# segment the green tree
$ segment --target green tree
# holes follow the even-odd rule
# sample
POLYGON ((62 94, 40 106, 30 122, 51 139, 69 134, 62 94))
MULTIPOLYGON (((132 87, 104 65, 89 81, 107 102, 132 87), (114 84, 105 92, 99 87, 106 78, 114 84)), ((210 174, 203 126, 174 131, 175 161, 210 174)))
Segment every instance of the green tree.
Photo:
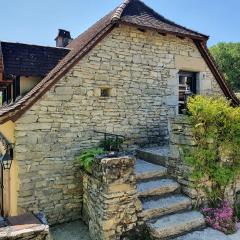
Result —
POLYGON ((230 84, 235 91, 238 92, 240 91, 240 43, 229 43, 221 42, 211 47, 210 50, 212 54, 220 68, 220 69, 224 74, 226 79, 230 84))

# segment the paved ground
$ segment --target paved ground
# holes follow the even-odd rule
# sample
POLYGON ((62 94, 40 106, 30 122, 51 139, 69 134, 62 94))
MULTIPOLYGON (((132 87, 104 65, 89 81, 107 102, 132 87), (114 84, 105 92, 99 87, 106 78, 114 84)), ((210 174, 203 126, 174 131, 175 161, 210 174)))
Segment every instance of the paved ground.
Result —
POLYGON ((90 240, 88 229, 81 221, 76 221, 74 222, 68 223, 66 224, 58 225, 54 227, 50 228, 51 236, 52 240, 90 240))
MULTIPOLYGON (((55 226, 50 229, 51 235, 51 240, 91 240, 89 236, 88 229, 83 223, 82 221, 77 221, 69 223, 55 226)), ((190 234, 184 237, 180 237, 176 239, 178 240, 240 240, 240 229, 237 234, 227 236, 219 232, 209 228, 203 231, 197 232, 193 233, 195 234, 190 234)))
POLYGON ((240 240, 240 231, 238 231, 238 233, 231 235, 226 235, 221 232, 215 230, 210 228, 206 228, 205 230, 201 231, 196 231, 193 233, 188 234, 185 236, 177 238, 176 240, 240 240))
POLYGON ((232 240, 240 240, 240 229, 236 234, 231 235, 228 237, 232 240))

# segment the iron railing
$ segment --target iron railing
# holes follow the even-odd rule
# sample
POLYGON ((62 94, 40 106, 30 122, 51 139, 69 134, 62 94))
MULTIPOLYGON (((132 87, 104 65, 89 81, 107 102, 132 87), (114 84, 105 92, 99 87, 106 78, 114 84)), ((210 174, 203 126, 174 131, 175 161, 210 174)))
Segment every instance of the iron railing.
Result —
POLYGON ((117 140, 120 139, 125 140, 125 136, 117 134, 110 133, 99 131, 94 130, 94 132, 100 134, 104 135, 104 140, 106 140, 108 136, 110 137, 114 137, 116 141, 117 140))
POLYGON ((102 134, 104 137, 104 141, 100 142, 100 147, 101 147, 106 151, 108 151, 119 152, 123 150, 122 147, 123 142, 125 141, 125 137, 122 135, 121 135, 110 133, 98 131, 93 131, 98 134, 102 134))

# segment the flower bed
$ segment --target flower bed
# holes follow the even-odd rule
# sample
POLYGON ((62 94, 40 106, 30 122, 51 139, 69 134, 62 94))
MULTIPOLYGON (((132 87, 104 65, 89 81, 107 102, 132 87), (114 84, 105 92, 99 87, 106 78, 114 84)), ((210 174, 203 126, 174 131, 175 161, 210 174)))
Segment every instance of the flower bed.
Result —
POLYGON ((226 234, 230 234, 235 233, 237 229, 236 220, 236 219, 234 215, 234 211, 233 209, 228 202, 223 202, 223 203, 218 206, 220 207, 210 208, 204 208, 202 209, 202 213, 204 214, 206 221, 209 225, 215 229, 223 232, 226 234))

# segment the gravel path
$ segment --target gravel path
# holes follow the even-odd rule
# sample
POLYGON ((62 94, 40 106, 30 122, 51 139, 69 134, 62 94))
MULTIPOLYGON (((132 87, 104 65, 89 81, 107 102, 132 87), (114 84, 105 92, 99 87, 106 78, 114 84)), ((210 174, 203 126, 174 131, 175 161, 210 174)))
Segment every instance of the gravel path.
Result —
POLYGON ((58 225, 50 228, 51 235, 51 239, 54 240, 90 240, 89 234, 88 232, 88 228, 84 225, 82 221, 77 221, 69 223, 58 225))

